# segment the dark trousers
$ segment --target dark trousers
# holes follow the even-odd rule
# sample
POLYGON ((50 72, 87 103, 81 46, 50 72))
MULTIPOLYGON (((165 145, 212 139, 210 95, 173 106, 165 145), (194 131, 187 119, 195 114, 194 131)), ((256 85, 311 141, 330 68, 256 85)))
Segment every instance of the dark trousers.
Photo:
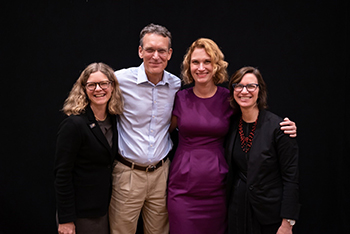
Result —
POLYGON ((105 216, 97 218, 79 218, 75 221, 76 231, 77 234, 109 234, 109 226, 107 214, 105 216))

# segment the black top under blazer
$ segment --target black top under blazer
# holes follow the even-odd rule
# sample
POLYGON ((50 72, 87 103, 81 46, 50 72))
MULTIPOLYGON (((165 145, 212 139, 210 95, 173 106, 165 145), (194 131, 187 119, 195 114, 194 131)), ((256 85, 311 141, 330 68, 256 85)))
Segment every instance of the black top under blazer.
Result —
POLYGON ((108 212, 111 190, 111 181, 112 165, 117 153, 117 142, 116 115, 110 115, 113 134, 113 142, 111 148, 99 126, 89 105, 84 114, 78 115, 72 115, 62 121, 59 127, 57 138, 54 173, 55 177, 56 200, 57 206, 59 223, 73 222, 78 218, 88 218, 104 216, 108 212))
MULTIPOLYGON (((281 218, 292 219, 298 219, 300 207, 299 202, 298 163, 298 146, 295 138, 291 138, 280 130, 280 123, 283 119, 268 111, 262 109, 259 113, 257 125, 249 154, 247 165, 247 195, 252 207, 254 213, 261 224, 273 224, 281 221, 281 218)), ((235 146, 236 137, 239 137, 238 130, 238 126, 240 115, 235 115, 232 120, 226 143, 226 150, 225 154, 229 167, 228 180, 227 182, 228 202, 232 195, 233 189, 233 183, 238 173, 237 169, 234 164, 232 157, 233 147, 242 147, 239 145, 235 146)))

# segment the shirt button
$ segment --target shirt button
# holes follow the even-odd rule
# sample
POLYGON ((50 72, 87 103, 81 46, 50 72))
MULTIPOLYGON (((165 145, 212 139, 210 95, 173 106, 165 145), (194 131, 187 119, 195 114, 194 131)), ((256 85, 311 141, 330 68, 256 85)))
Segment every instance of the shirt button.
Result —
POLYGON ((253 191, 252 190, 255 188, 253 186, 249 186, 249 190, 253 191))

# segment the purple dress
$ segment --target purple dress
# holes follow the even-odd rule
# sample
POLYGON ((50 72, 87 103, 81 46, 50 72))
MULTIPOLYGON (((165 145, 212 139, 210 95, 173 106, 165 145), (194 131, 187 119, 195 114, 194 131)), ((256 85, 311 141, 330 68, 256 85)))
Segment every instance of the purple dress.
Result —
POLYGON ((179 144, 170 167, 168 190, 168 207, 170 230, 170 234, 214 234, 222 234, 227 232, 225 178, 228 171, 228 166, 224 157, 224 149, 223 145, 224 139, 228 131, 230 118, 233 113, 233 111, 229 104, 229 93, 228 89, 221 87, 217 87, 217 92, 210 98, 199 98, 193 92, 193 87, 177 92, 173 113, 178 118, 179 140, 179 144))

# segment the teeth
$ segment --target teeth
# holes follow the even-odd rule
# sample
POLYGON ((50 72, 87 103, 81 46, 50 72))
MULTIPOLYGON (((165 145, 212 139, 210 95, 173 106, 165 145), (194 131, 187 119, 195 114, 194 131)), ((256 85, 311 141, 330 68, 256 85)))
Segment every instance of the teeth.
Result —
POLYGON ((241 99, 250 99, 250 97, 241 97, 241 99))
POLYGON ((97 97, 103 97, 104 95, 105 94, 102 94, 98 95, 94 95, 97 97))

